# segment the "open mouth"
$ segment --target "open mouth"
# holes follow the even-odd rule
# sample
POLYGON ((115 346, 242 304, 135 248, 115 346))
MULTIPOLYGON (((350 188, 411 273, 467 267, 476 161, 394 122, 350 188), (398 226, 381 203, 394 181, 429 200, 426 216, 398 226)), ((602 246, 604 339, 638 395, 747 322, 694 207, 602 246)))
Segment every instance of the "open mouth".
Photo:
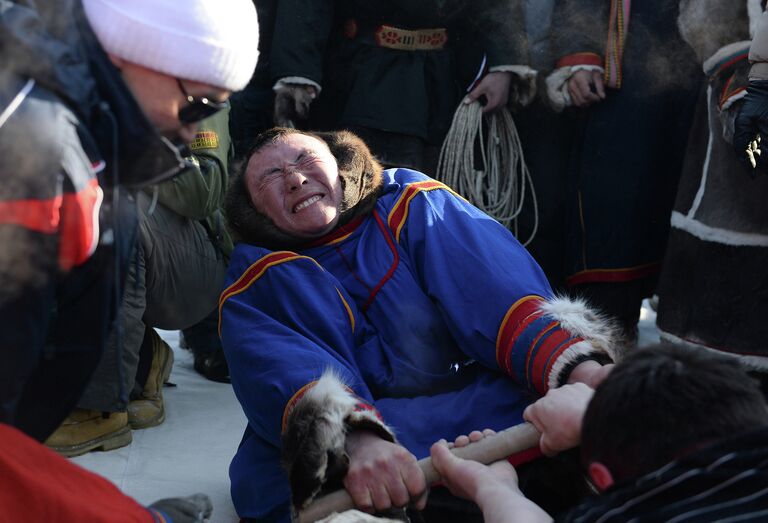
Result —
POLYGON ((308 207, 313 204, 322 199, 323 195, 318 194, 310 197, 296 205, 293 209, 293 213, 296 213, 308 207))

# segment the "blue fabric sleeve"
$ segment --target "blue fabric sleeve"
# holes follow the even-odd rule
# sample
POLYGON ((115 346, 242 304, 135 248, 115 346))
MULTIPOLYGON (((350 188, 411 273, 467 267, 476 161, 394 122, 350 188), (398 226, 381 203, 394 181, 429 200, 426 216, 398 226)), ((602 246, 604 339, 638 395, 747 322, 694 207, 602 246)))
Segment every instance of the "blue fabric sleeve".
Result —
POLYGON ((279 448, 285 410, 290 401, 306 386, 319 379, 325 370, 332 369, 361 398, 371 401, 370 394, 354 365, 353 352, 362 339, 354 304, 334 278, 310 258, 293 254, 287 259, 279 259, 280 253, 272 253, 260 259, 243 272, 243 276, 224 291, 220 305, 222 342, 226 352, 234 390, 245 412, 252 430, 271 444, 279 448))
POLYGON ((525 367, 542 358, 541 366, 547 367, 546 354, 557 348, 553 344, 537 345, 541 340, 539 336, 546 328, 552 328, 552 318, 539 318, 533 325, 515 334, 519 342, 506 347, 502 347, 503 327, 509 323, 509 338, 520 323, 507 321, 514 311, 522 311, 518 305, 528 300, 537 303, 552 296, 552 291, 542 271, 525 249, 507 229, 441 184, 428 179, 405 187, 390 215, 390 224, 399 243, 410 258, 422 287, 439 309, 459 347, 469 356, 487 367, 508 373, 520 383, 539 393, 546 391, 546 380, 542 373, 532 373, 525 367), (407 213, 397 210, 401 205, 407 205, 407 213), (407 215, 404 220, 397 219, 402 214, 407 215))

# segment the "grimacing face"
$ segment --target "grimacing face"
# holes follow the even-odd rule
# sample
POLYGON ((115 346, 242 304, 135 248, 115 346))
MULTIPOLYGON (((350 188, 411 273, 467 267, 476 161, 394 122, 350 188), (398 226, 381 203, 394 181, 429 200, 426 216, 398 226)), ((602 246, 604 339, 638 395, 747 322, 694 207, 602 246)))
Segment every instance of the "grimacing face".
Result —
POLYGON ((245 180, 249 195, 255 208, 270 218, 279 229, 288 234, 300 238, 317 238, 331 231, 338 223, 342 198, 342 188, 336 160, 325 143, 316 138, 301 134, 288 134, 273 144, 266 145, 252 155, 247 164, 245 180))

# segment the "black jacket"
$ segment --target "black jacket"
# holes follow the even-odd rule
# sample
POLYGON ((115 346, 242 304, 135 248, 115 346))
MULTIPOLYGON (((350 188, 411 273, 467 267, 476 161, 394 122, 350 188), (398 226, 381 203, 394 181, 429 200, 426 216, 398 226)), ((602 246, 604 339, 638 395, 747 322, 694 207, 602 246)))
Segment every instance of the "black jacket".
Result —
POLYGON ((88 25, 79 0, 50 0, 19 2, 0 0, 0 242, 3 252, 0 263, 0 422, 8 422, 41 439, 51 432, 74 405, 100 355, 114 317, 135 234, 136 212, 129 190, 170 177, 185 164, 175 147, 152 128, 88 25))

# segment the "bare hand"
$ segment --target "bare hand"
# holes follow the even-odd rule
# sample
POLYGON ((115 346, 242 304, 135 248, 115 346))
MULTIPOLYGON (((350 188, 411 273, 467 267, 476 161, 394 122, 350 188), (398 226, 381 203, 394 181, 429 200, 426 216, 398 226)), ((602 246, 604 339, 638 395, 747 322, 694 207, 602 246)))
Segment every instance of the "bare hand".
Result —
POLYGON ((311 103, 317 96, 317 91, 315 87, 311 85, 297 84, 284 84, 276 89, 275 93, 274 112, 274 125, 294 128, 297 121, 304 120, 308 117, 311 103))
POLYGON ((546 395, 527 407, 523 414, 524 419, 534 425, 542 434, 540 441, 541 450, 545 455, 550 456, 579 445, 581 438, 581 426, 584 413, 595 391, 583 383, 576 383, 549 390, 546 395))
POLYGON ((583 383, 594 389, 601 383, 614 368, 614 364, 609 364, 603 365, 593 360, 586 360, 575 367, 571 372, 566 383, 583 383))
POLYGON ((486 466, 476 462, 462 459, 455 456, 450 452, 448 445, 444 440, 440 440, 431 447, 432 463, 440 475, 445 485, 454 495, 477 502, 481 490, 490 489, 501 491, 517 490, 517 475, 515 469, 505 460, 486 466))
POLYGON ((579 70, 572 75, 568 82, 568 89, 571 99, 576 107, 585 108, 606 98, 603 75, 600 71, 579 70))
POLYGON ((417 510, 423 509, 426 504, 427 487, 424 475, 417 463, 416 459, 408 450, 401 446, 382 439, 373 433, 365 431, 354 431, 347 435, 346 446, 350 459, 349 469, 344 479, 344 485, 358 508, 367 512, 380 511, 395 507, 403 507, 412 502, 417 510))
POLYGON ((471 103, 478 99, 484 95, 486 99, 486 103, 483 108, 483 113, 489 113, 497 111, 507 104, 509 96, 511 77, 511 73, 507 72, 492 72, 485 75, 475 88, 465 97, 465 103, 471 103))
POLYGON ((449 442, 447 444, 449 449, 454 447, 459 448, 464 447, 470 443, 473 443, 482 440, 484 437, 494 435, 495 431, 491 429, 485 429, 482 431, 473 431, 468 435, 461 435, 457 437, 453 443, 449 442))

